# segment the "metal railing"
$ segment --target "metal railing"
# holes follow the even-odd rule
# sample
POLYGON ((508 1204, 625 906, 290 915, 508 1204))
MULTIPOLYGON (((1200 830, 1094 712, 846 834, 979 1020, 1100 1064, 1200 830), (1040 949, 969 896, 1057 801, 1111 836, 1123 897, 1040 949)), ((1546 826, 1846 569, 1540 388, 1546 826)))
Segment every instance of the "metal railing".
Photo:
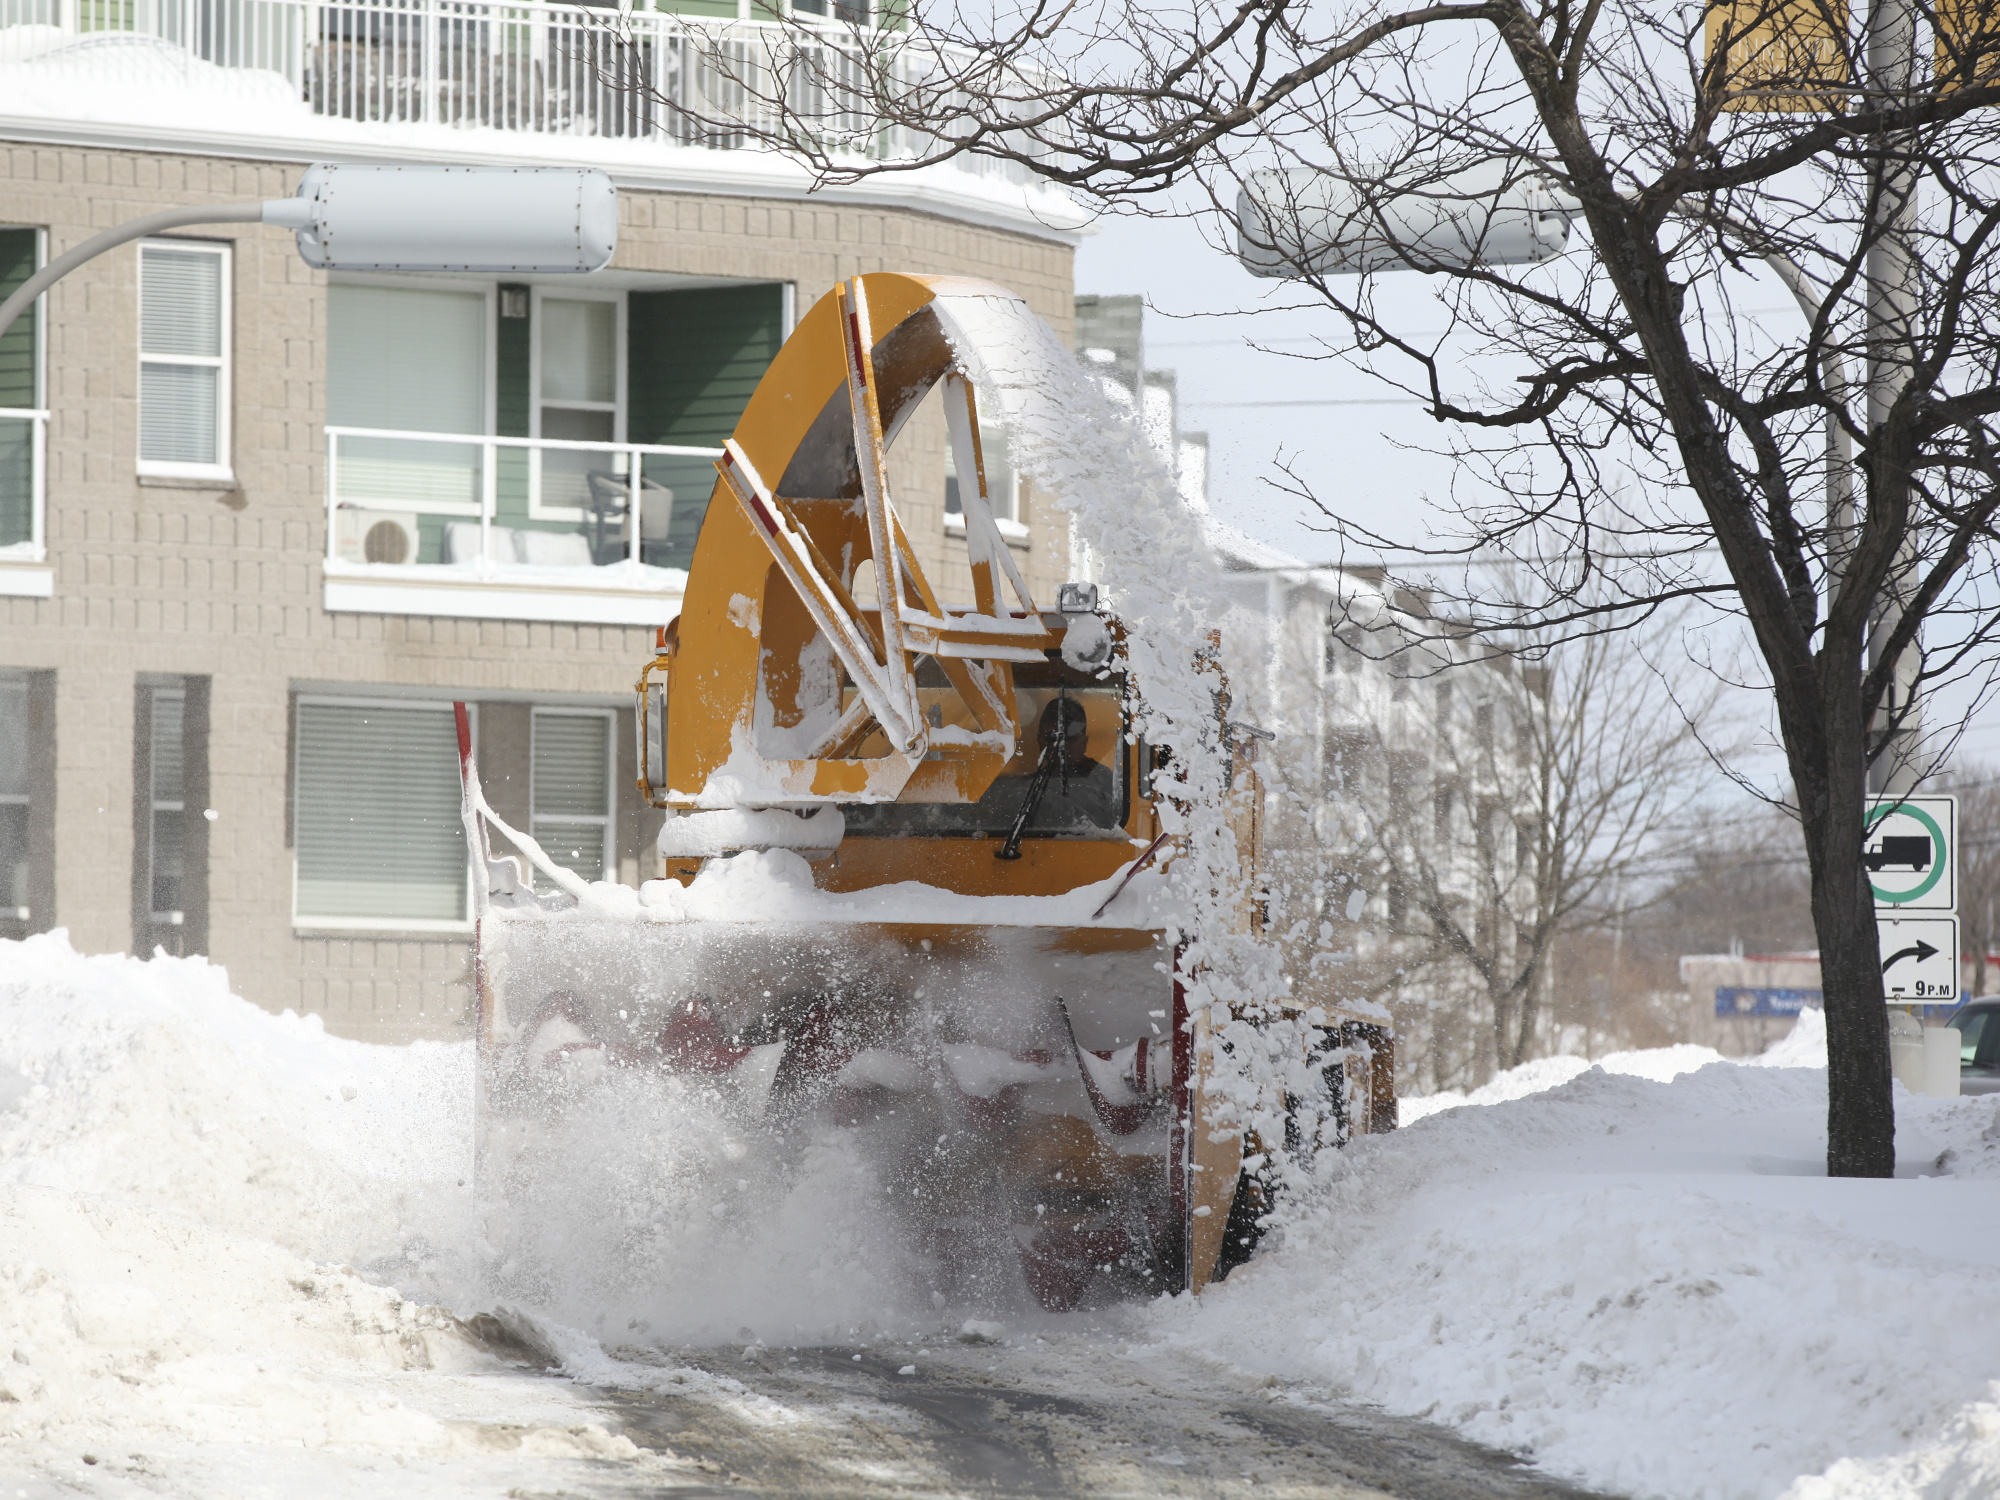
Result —
MULTIPOLYGON (((477 127, 545 135, 650 140, 720 149, 743 147, 786 124, 870 157, 905 158, 925 149, 924 132, 878 124, 866 105, 878 77, 914 89, 937 74, 937 52, 898 33, 801 18, 786 22, 711 19, 611 6, 480 0, 0 0, 0 35, 10 28, 51 27, 46 47, 15 45, 14 61, 82 63, 114 84, 122 74, 155 85, 177 63, 192 77, 196 63, 279 75, 314 114, 354 121, 477 127)), ((1026 178, 1022 168, 981 158, 958 158, 955 164, 978 175, 1026 178)))
POLYGON ((47 410, 0 407, 0 560, 24 558, 38 562, 45 556, 44 531, 47 410))
POLYGON ((713 485, 718 448, 422 432, 328 425, 326 435, 327 558, 333 562, 397 566, 446 565, 485 577, 527 576, 553 569, 600 569, 628 564, 686 570, 713 485))

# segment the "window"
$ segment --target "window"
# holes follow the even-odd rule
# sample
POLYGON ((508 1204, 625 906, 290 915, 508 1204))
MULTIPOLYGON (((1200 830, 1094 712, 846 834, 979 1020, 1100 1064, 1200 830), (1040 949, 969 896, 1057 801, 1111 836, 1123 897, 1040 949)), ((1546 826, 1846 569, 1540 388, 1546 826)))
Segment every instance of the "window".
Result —
MULTIPOLYGON (((624 298, 615 293, 593 298, 537 295, 533 332, 536 392, 533 437, 568 441, 613 443, 624 437, 624 298)), ((622 467, 609 452, 551 450, 542 455, 530 514, 541 518, 577 520, 592 512, 591 472, 608 477, 622 467)), ((608 493, 618 499, 615 479, 608 493)))
POLYGON ((135 706, 133 922, 135 954, 149 956, 159 947, 178 957, 207 951, 208 822, 204 816, 207 799, 208 677, 142 677, 138 683, 135 706))
POLYGON ((537 710, 532 717, 531 784, 532 833, 554 862, 588 880, 606 879, 612 867, 614 713, 608 710, 537 710))
MULTIPOLYGON (((489 394, 487 346, 488 297, 482 292, 336 284, 329 288, 327 419, 328 425, 432 433, 483 435, 488 430, 489 394)), ((359 438, 340 443, 335 498, 343 504, 477 517, 481 498, 480 450, 476 446, 359 438)), ((362 557, 353 560, 416 561, 416 557, 362 557)))
POLYGON ((580 441, 615 441, 622 425, 619 346, 622 341, 622 303, 617 297, 592 299, 542 297, 538 334, 539 436, 580 441))
POLYGON ((29 832, 30 792, 28 683, 24 677, 0 677, 0 937, 25 936, 25 924, 31 919, 29 832))
POLYGON ((161 690, 151 694, 148 858, 149 917, 155 925, 179 925, 185 918, 180 896, 184 867, 183 726, 186 694, 179 690, 161 690))
POLYGON ((405 930, 462 930, 470 920, 466 846, 461 819, 456 731, 450 703, 300 697, 296 713, 294 811, 295 919, 300 925, 405 930))
POLYGON ((20 938, 56 925, 54 890, 55 839, 54 835, 55 675, 53 671, 23 671, 0 668, 0 938, 20 938))
POLYGON ((1983 1030, 1991 1021, 1994 1011, 1991 1007, 1967 1008, 1951 1018, 1950 1025, 1959 1030, 1961 1038, 1960 1049, 1961 1066, 1969 1066, 1974 1064, 1983 1030))
POLYGON ((782 340, 788 289, 774 282, 659 289, 550 284, 340 274, 329 292, 325 607, 337 611, 656 624, 678 582, 623 565, 686 569, 714 481, 713 462, 782 340), (632 456, 617 444, 697 449, 632 456), (482 574, 480 589, 464 588, 467 571, 482 574))
MULTIPOLYGON (((0 549, 35 545, 40 542, 37 450, 42 429, 40 416, 39 306, 30 304, 0 339, 0 549)), ((39 262, 40 231, 29 228, 0 228, 0 301, 5 299, 32 275, 39 262)), ((4 906, 4 890, 0 890, 0 906, 4 906)))
POLYGON ((140 251, 140 410, 139 465, 141 473, 216 478, 229 477, 229 247, 181 242, 147 242, 140 251))
MULTIPOLYGON (((1014 523, 1019 521, 1018 491, 1019 481, 1011 466, 1005 433, 995 427, 982 426, 979 435, 982 461, 986 468, 990 506, 996 522, 1014 523)), ((945 446, 945 512, 947 516, 963 516, 960 483, 953 445, 948 441, 945 446)))

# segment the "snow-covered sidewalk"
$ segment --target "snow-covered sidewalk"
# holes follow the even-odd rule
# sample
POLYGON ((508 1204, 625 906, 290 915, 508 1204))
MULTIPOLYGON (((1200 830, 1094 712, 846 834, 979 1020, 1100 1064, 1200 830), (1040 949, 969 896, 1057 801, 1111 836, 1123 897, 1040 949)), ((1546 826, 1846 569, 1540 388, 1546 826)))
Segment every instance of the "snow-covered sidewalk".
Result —
MULTIPOLYGON (((1878 1500, 2000 1496, 2000 1098, 1931 1101, 1899 1095, 1899 1181, 1838 1183, 1823 1177, 1823 1040, 1805 1028, 1756 1065, 1730 1064, 1694 1048, 1532 1064, 1469 1097, 1412 1101, 1406 1130, 1361 1142, 1328 1164, 1323 1195, 1254 1262, 1208 1293, 1062 1325, 1102 1350, 1078 1395, 1133 1341, 1444 1423, 1596 1487, 1637 1496, 1878 1500)), ((314 1020, 270 1015, 229 994, 224 973, 199 961, 79 958, 54 934, 0 947, 0 1494, 471 1495, 633 1483, 654 1491, 704 1478, 605 1429, 588 1380, 619 1382, 622 1365, 585 1329, 558 1330, 575 1385, 513 1373, 465 1332, 486 1257, 468 1186, 472 1064, 467 1044, 378 1047, 329 1038, 314 1020)))
POLYGON ((1162 1311, 1164 1342, 1451 1426, 1594 1485, 1639 1496, 1819 1499, 2000 1496, 2000 1097, 1930 1100, 1898 1092, 1898 1181, 1839 1181, 1824 1177, 1824 1028, 1816 1011, 1769 1055, 1745 1066, 1690 1046, 1617 1056, 1594 1068, 1573 1058, 1534 1062, 1470 1096, 1414 1101, 1411 1126, 1350 1148, 1329 1174, 1326 1197, 1275 1248, 1193 1307, 1162 1311))
POLYGON ((470 1114, 468 1046, 376 1047, 327 1037, 316 1020, 271 1016, 229 993, 223 972, 200 961, 80 958, 55 934, 0 946, 0 1495, 489 1496, 526 1483, 553 1491, 609 1458, 670 1483, 674 1467, 605 1430, 584 1398, 559 1382, 529 1380, 492 1357, 444 1309, 410 1301, 354 1263, 420 1271, 424 1248, 463 1212, 470 1114))

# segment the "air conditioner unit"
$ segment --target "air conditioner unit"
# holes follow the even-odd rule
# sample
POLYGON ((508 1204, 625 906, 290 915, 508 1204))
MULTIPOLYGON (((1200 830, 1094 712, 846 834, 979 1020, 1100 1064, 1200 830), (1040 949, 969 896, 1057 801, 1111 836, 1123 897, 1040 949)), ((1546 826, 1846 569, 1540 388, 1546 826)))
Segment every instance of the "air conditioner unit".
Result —
POLYGON ((360 563, 408 564, 418 562, 420 543, 417 514, 343 507, 335 510, 335 539, 334 554, 339 560, 360 563))

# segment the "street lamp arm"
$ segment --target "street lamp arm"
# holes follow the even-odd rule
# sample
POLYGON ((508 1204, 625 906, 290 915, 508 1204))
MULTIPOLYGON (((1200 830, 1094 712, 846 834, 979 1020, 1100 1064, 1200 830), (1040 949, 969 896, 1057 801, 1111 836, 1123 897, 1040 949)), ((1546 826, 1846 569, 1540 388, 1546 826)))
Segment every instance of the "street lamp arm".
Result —
POLYGON ((313 206, 308 199, 289 198, 229 205, 188 207, 165 210, 138 218, 98 234, 45 265, 0 305, 0 338, 4 336, 18 316, 45 290, 78 266, 129 241, 176 228, 207 224, 271 222, 292 229, 308 227, 313 206))

